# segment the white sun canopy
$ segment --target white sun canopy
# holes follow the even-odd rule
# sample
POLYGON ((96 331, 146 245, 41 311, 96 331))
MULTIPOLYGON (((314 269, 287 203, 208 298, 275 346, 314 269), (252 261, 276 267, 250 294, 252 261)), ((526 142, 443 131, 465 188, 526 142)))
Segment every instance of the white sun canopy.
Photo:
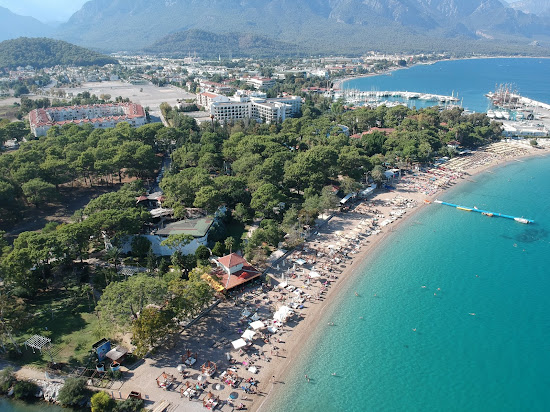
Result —
POLYGON ((245 346, 246 346, 246 342, 244 339, 240 338, 232 342, 234 349, 239 349, 245 346))
POLYGON ((253 331, 249 329, 247 329, 241 336, 241 338, 248 340, 253 340, 256 333, 253 331))
POLYGON ((261 329, 265 327, 265 324, 261 321, 260 320, 250 323, 250 325, 254 331, 255 330, 261 329))

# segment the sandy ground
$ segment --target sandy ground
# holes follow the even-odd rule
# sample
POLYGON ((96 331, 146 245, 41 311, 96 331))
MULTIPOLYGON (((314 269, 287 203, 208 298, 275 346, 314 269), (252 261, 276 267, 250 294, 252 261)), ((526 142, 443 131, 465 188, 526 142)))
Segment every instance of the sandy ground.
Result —
POLYGON ((112 100, 119 96, 125 98, 129 98, 132 102, 140 104, 144 107, 149 107, 151 115, 156 116, 160 116, 160 109, 159 107, 162 102, 166 102, 173 106, 176 105, 178 99, 194 99, 195 95, 187 92, 180 88, 173 86, 158 87, 152 84, 140 85, 134 85, 119 81, 110 81, 106 82, 95 82, 83 83, 82 86, 75 88, 65 88, 66 93, 73 93, 73 95, 87 91, 98 96, 102 94, 110 94, 112 100))

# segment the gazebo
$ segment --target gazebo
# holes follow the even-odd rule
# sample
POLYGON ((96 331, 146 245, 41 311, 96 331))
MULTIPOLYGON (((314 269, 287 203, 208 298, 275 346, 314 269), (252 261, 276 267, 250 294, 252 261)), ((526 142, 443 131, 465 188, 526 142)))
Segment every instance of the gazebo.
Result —
POLYGON ((42 349, 46 349, 46 350, 50 349, 51 345, 51 339, 43 336, 38 335, 34 335, 26 341, 24 342, 25 347, 30 347, 33 349, 33 353, 35 353, 35 349, 39 350, 42 354, 42 349))

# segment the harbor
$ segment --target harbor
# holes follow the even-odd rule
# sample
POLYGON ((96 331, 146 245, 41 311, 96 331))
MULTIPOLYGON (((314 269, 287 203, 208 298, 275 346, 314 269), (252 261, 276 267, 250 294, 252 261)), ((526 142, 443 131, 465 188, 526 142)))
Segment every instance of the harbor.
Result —
POLYGON ((459 210, 470 212, 476 212, 488 217, 500 217, 510 219, 515 221, 521 223, 525 224, 534 223, 534 220, 523 218, 525 217, 517 217, 500 213, 492 212, 485 210, 479 209, 475 206, 472 208, 458 205, 438 200, 434 200, 434 203, 436 203, 449 206, 454 207, 459 210))
POLYGON ((550 128, 550 104, 545 103, 521 96, 515 88, 509 84, 503 84, 496 87, 494 92, 487 93, 485 96, 490 99, 491 108, 487 110, 487 116, 491 119, 503 122, 503 135, 506 137, 522 137, 527 138, 548 137, 550 128))
POLYGON ((400 105, 413 106, 422 105, 433 106, 438 105, 446 107, 456 107, 461 100, 454 95, 450 96, 436 94, 404 91, 379 91, 375 90, 367 91, 363 91, 355 89, 347 89, 342 91, 338 91, 334 93, 333 98, 335 100, 343 99, 347 103, 352 103, 358 105, 375 106, 385 105, 389 107, 400 105))

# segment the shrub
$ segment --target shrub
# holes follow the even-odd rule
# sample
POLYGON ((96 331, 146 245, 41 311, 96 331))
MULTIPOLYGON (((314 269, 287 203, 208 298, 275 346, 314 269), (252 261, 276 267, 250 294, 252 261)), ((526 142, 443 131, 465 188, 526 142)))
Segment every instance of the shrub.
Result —
POLYGON ((83 378, 68 378, 63 386, 59 392, 58 401, 64 406, 74 406, 79 405, 85 401, 88 395, 88 390, 86 387, 86 380, 83 378))
POLYGON ((17 381, 14 386, 14 399, 29 399, 34 398, 36 393, 38 392, 39 388, 34 382, 26 381, 17 381))
POLYGON ((114 406, 114 402, 107 393, 102 391, 94 394, 91 398, 91 408, 92 412, 106 412, 112 410, 113 406, 114 406))
POLYGON ((117 402, 117 403, 114 409, 115 412, 141 412, 144 406, 144 401, 140 399, 130 398, 126 400, 121 402, 117 402))
POLYGON ((13 368, 9 367, 6 368, 0 371, 0 394, 6 394, 9 390, 11 387, 16 381, 13 371, 13 368))

